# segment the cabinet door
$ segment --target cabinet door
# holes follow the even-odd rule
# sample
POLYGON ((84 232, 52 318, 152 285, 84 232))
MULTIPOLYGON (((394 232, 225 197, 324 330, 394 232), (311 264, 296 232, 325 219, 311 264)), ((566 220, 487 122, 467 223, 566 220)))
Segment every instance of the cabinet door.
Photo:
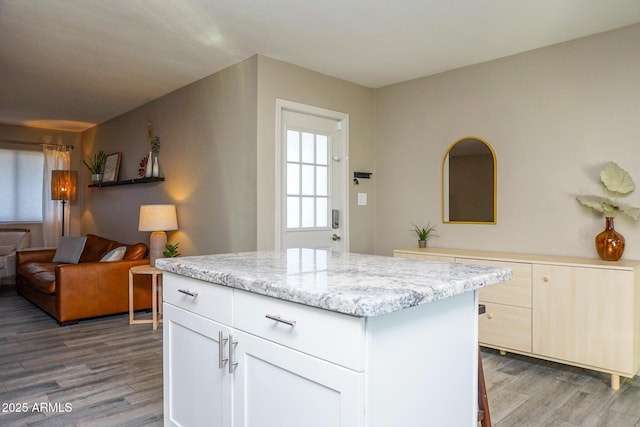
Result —
POLYGON ((559 359, 633 375, 633 326, 634 319, 633 306, 634 302, 633 273, 629 271, 544 265, 534 265, 533 330, 533 352, 559 359))
POLYGON ((351 426, 356 427, 364 425, 364 374, 356 372, 240 331, 235 331, 233 338, 237 342, 234 353, 234 361, 238 362, 234 375, 234 427, 328 427, 351 426))
MULTIPOLYGON (((225 363, 224 369, 219 369, 219 331, 223 332, 225 339, 229 335, 230 329, 223 325, 169 304, 164 304, 163 348, 164 412, 165 426, 193 426, 208 425, 224 427, 231 427, 231 386, 232 376, 228 374, 228 368, 225 363)), ((224 357, 226 357, 227 346, 223 344, 224 357)))

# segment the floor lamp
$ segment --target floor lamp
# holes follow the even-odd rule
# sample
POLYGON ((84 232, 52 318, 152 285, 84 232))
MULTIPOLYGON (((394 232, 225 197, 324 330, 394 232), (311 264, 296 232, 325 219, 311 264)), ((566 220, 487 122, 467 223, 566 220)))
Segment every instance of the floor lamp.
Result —
POLYGON ((77 194, 77 171, 73 170, 53 170, 51 180, 51 200, 62 200, 62 236, 64 236, 65 226, 65 205, 68 200, 71 201, 76 200, 77 194))
POLYGON ((153 205, 141 205, 139 216, 139 231, 152 231, 150 238, 150 265, 155 267, 155 262, 157 258, 162 258, 167 241, 167 237, 165 231, 178 230, 176 208, 174 204, 155 204, 153 205))

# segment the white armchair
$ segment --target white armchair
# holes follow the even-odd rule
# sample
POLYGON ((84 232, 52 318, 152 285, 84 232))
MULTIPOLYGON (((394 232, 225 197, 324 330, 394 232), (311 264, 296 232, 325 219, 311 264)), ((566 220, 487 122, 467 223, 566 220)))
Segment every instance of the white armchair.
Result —
POLYGON ((30 229, 17 229, 0 229, 0 284, 11 283, 15 278, 16 270, 16 251, 19 251, 28 248, 30 244, 30 229))

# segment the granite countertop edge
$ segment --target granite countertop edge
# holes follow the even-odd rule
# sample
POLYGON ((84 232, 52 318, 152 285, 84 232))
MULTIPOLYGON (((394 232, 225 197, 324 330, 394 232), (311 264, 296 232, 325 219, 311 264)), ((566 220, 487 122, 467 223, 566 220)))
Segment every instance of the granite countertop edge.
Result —
POLYGON ((156 259, 156 267, 164 271, 215 284, 353 316, 370 317, 386 314, 452 297, 490 285, 508 280, 512 277, 511 269, 506 268, 434 262, 382 256, 345 253, 332 253, 325 264, 315 262, 292 272, 291 263, 286 264, 286 252, 253 252, 156 259))

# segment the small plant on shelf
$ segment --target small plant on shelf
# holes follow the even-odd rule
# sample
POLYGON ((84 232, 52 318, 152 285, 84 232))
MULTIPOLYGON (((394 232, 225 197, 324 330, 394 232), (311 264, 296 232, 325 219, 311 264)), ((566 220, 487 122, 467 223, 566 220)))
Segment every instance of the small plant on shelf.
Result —
POLYGON ((180 255, 178 251, 179 243, 180 242, 173 244, 167 243, 165 246, 166 251, 163 251, 163 255, 168 258, 177 257, 180 255))
POLYGON ((100 150, 94 154, 93 158, 88 157, 82 160, 84 164, 91 173, 93 182, 99 182, 102 180, 102 176, 106 164, 107 156, 103 150, 100 150))
POLYGON ((428 222, 427 226, 420 227, 414 224, 414 230, 417 235, 418 239, 419 247, 423 248, 427 246, 427 241, 433 238, 439 236, 435 233, 436 229, 436 225, 432 225, 428 222))

